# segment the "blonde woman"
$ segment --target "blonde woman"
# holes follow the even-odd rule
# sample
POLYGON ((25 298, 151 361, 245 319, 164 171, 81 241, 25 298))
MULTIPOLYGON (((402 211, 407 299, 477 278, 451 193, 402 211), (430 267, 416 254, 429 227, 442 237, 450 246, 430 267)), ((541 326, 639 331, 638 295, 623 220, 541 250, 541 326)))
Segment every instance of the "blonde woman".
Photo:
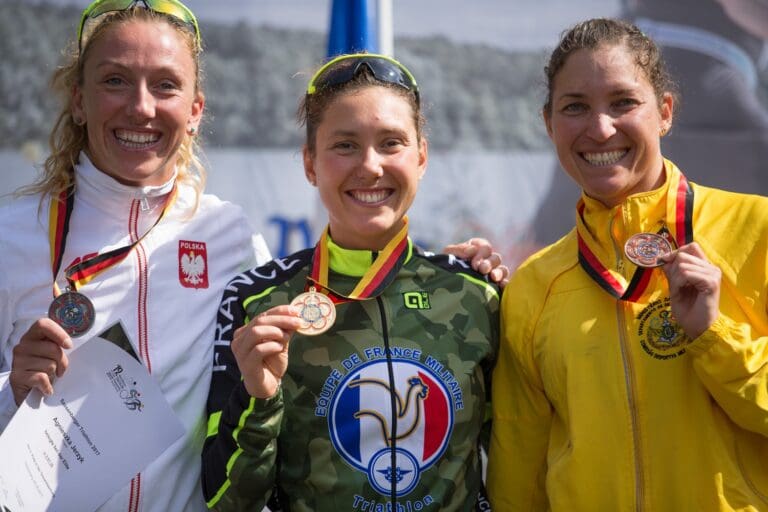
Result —
POLYGON ((100 510, 131 511, 190 511, 206 509, 199 488, 199 451, 204 431, 204 405, 210 378, 212 322, 223 285, 233 272, 270 257, 262 238, 252 236, 252 230, 239 208, 202 192, 205 173, 196 156, 196 137, 206 105, 200 81, 200 36, 194 15, 178 1, 141 2, 97 0, 84 11, 71 59, 54 74, 53 85, 63 98, 63 107, 51 135, 51 150, 42 178, 0 213, 0 369, 7 373, 0 375, 0 429, 33 387, 50 394, 52 377, 66 372, 68 349, 111 328, 110 337, 132 350, 152 374, 186 429, 185 435, 106 503, 100 510))

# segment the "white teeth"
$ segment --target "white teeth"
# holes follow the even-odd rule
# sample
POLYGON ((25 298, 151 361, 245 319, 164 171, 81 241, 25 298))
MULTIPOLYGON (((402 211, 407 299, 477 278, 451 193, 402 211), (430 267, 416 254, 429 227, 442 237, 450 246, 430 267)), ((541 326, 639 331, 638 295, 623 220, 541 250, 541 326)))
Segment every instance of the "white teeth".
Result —
POLYGON ((351 193, 354 198, 359 201, 365 203, 373 204, 382 201, 387 198, 390 194, 389 190, 379 189, 378 190, 368 191, 354 191, 351 193))
POLYGON ((115 134, 118 140, 124 145, 133 148, 140 148, 144 146, 149 145, 157 141, 160 137, 158 133, 135 132, 124 130, 116 130, 115 134))
POLYGON ((614 151, 598 153, 582 153, 585 160, 594 165, 610 165, 616 163, 628 153, 628 150, 617 150, 619 151, 614 151))

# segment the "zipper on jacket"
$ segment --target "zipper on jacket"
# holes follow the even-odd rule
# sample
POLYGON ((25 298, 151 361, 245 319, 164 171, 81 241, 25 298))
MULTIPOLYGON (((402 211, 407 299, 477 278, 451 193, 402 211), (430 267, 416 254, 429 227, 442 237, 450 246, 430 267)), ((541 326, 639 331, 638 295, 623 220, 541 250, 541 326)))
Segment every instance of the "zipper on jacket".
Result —
MULTIPOLYGON (((139 351, 138 356, 151 374, 152 367, 148 349, 147 314, 147 292, 148 284, 147 280, 148 266, 147 257, 142 242, 135 246, 133 258, 135 258, 139 280, 137 294, 138 292, 137 315, 138 339, 136 339, 139 351)), ((146 195, 142 194, 140 198, 135 198, 132 202, 129 217, 129 235, 132 243, 140 239, 139 224, 140 212, 145 212, 149 210, 149 203, 146 195)), ((142 495, 141 488, 142 473, 138 472, 131 481, 128 512, 139 512, 142 495)))
POLYGON ((148 198, 145 194, 141 194, 141 195, 138 199, 140 204, 140 208, 142 212, 146 212, 150 210, 151 209, 148 198))
POLYGON ((390 398, 391 416, 390 420, 391 428, 391 462, 390 460, 392 475, 390 498, 392 511, 397 510, 397 494, 396 481, 394 475, 397 465, 397 416, 398 410, 395 393, 396 392, 393 367, 388 336, 387 321, 383 302, 380 295, 375 298, 379 308, 386 360, 390 393, 390 398))
MULTIPOLYGON (((629 342, 626 335, 626 324, 623 304, 621 300, 616 300, 616 312, 619 338, 625 378, 629 411, 631 417, 632 433, 634 452, 635 480, 635 510, 638 512, 642 511, 644 481, 641 457, 641 447, 636 409, 635 384, 634 370, 632 364, 629 342)), ((622 255, 613 236, 613 228, 616 217, 614 215, 609 224, 609 238, 613 247, 616 260, 617 271, 623 275, 624 267, 622 255)))
POLYGON ((635 480, 636 512, 642 511, 644 479, 641 458, 641 447, 636 409, 635 386, 634 370, 629 352, 629 345, 626 334, 626 324, 624 316, 623 305, 621 301, 617 299, 616 304, 616 311, 618 323, 622 360, 624 368, 625 380, 627 391, 627 396, 629 411, 631 418, 632 432, 634 451, 635 480))

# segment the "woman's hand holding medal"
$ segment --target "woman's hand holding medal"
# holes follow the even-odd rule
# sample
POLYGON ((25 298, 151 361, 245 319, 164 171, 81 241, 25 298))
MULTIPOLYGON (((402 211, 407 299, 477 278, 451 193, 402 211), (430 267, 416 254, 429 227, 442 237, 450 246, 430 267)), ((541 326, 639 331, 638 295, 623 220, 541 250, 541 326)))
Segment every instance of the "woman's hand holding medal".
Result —
POLYGON ((236 330, 231 344, 231 348, 243 377, 246 389, 250 395, 256 398, 265 399, 274 396, 287 369, 288 363, 288 348, 291 337, 302 323, 295 308, 288 304, 274 307, 252 319, 248 324, 236 330))
POLYGON ((72 342, 69 336, 62 327, 52 320, 47 318, 41 318, 35 322, 21 338, 19 343, 13 349, 12 367, 9 379, 16 404, 20 405, 32 389, 36 388, 45 395, 53 394, 53 378, 62 376, 68 365, 68 359, 65 350, 72 348, 72 342))
POLYGON ((677 250, 659 257, 663 264, 662 268, 666 275, 669 285, 672 312, 676 321, 691 339, 695 339, 710 327, 719 316, 719 303, 722 273, 720 268, 709 262, 701 248, 695 241, 681 247, 677 250))

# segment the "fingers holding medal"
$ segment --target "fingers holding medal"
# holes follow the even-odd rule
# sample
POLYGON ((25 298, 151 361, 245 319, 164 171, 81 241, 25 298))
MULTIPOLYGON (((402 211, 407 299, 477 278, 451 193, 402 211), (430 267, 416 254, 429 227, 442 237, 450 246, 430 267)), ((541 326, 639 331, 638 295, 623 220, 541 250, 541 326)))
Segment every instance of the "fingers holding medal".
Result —
POLYGON ((301 322, 297 315, 296 309, 288 305, 281 305, 272 308, 256 316, 248 323, 235 331, 231 344, 231 349, 241 373, 246 389, 251 396, 263 399, 271 397, 276 393, 282 378, 287 370, 289 342, 293 334, 299 327, 301 322))
POLYGON ((335 307, 330 298, 311 287, 309 292, 300 294, 288 305, 275 306, 253 318, 248 324, 238 328, 235 332, 230 346, 243 378, 245 388, 252 397, 263 399, 270 398, 277 392, 288 366, 289 342, 294 332, 309 335, 316 335, 326 331, 333 325, 336 316, 335 307))
POLYGON ((301 327, 296 331, 302 334, 310 336, 321 334, 326 331, 334 324, 336 317, 335 305, 327 295, 316 292, 314 287, 311 287, 309 291, 301 294, 296 297, 291 301, 291 305, 297 309, 302 322, 301 327))
POLYGON ((626 242, 624 248, 625 253, 628 259, 638 266, 646 268, 651 268, 661 266, 664 262, 661 257, 672 252, 673 248, 667 238, 661 235, 652 233, 639 233, 630 237, 626 242))

